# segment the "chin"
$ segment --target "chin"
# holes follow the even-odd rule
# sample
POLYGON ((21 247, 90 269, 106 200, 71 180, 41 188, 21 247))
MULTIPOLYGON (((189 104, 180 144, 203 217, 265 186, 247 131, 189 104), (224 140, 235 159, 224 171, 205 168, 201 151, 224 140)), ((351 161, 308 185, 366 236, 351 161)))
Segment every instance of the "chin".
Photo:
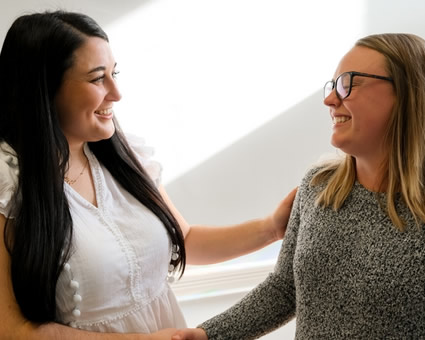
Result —
POLYGON ((331 138, 330 144, 334 147, 340 149, 341 145, 340 144, 342 143, 340 143, 333 138, 331 138))
POLYGON ((330 143, 333 147, 343 150, 344 148, 345 147, 350 144, 348 140, 346 138, 342 138, 342 136, 339 136, 339 139, 338 136, 333 135, 331 138, 330 143))
POLYGON ((115 129, 111 130, 105 131, 103 131, 97 134, 95 139, 94 137, 91 141, 96 141, 107 140, 111 138, 114 134, 115 133, 115 129))
POLYGON ((115 126, 111 121, 111 126, 106 129, 104 133, 104 136, 106 136, 102 139, 108 139, 112 137, 114 135, 115 131, 115 126))

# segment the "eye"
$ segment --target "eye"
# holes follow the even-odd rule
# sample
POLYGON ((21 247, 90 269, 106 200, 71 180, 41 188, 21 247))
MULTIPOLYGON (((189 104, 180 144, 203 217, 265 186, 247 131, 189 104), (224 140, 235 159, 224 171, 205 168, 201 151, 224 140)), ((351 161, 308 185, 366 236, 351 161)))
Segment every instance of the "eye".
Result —
POLYGON ((112 77, 115 79, 116 79, 118 75, 120 72, 121 71, 117 71, 115 69, 112 73, 112 77))
POLYGON ((104 73, 103 75, 102 75, 91 80, 90 82, 93 83, 103 82, 103 81, 105 77, 104 73))

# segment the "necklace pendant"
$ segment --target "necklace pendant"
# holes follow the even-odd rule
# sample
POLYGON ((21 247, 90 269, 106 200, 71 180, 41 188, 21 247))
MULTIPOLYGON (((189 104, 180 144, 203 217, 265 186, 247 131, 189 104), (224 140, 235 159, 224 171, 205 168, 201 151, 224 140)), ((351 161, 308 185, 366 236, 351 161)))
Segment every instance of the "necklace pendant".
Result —
POLYGON ((88 159, 87 159, 85 164, 83 168, 79 174, 75 179, 71 179, 67 176, 64 176, 64 180, 68 185, 72 185, 77 182, 77 181, 83 174, 88 164, 88 159))
POLYGON ((67 184, 72 185, 76 182, 77 179, 72 180, 66 176, 65 175, 64 180, 67 184))

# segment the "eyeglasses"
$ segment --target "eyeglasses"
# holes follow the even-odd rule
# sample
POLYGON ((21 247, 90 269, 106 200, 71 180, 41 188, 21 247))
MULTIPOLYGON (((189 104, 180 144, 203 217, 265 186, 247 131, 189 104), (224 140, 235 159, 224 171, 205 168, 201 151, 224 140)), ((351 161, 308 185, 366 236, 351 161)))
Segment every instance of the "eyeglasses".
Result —
POLYGON ((332 80, 325 83, 324 88, 324 98, 328 97, 335 88, 336 90, 336 94, 339 99, 342 100, 346 99, 350 94, 352 89, 353 78, 356 76, 360 76, 384 80, 392 82, 393 80, 392 78, 388 77, 358 72, 352 71, 348 72, 345 72, 338 76, 335 81, 332 80))

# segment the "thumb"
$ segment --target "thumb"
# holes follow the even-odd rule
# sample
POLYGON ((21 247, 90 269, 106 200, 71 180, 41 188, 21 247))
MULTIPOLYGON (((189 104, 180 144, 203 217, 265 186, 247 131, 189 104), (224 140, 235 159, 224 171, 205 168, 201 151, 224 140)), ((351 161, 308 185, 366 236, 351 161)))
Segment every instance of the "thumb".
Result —
POLYGON ((181 331, 177 331, 171 338, 171 340, 184 340, 183 336, 181 331))

